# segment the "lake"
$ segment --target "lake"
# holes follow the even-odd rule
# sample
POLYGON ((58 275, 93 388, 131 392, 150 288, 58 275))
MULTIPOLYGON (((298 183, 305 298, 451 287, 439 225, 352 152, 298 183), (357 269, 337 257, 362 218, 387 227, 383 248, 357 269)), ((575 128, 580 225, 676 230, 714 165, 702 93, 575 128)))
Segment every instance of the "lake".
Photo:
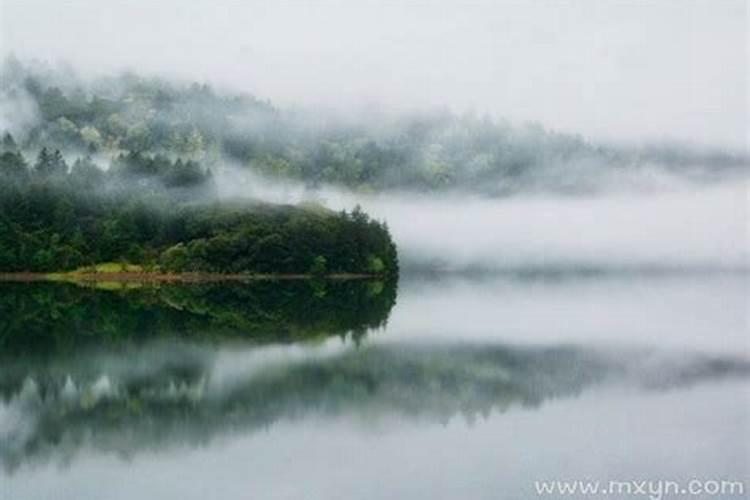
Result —
MULTIPOLYGON (((404 275, 398 284, 366 281, 308 281, 146 286, 0 283, 0 499, 177 499, 236 498, 259 499, 527 499, 544 497, 536 492, 538 481, 674 481, 684 486, 694 479, 703 481, 748 480, 750 457, 750 346, 747 334, 750 278, 745 272, 504 272, 480 276, 404 275)), ((707 492, 689 498, 717 498, 707 492)))

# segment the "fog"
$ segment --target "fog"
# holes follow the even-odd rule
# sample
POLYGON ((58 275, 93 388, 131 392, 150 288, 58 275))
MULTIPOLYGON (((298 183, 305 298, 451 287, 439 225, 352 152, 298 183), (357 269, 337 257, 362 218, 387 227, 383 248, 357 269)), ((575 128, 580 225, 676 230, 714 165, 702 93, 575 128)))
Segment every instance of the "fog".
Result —
POLYGON ((0 92, 0 130, 4 130, 9 132, 14 135, 23 135, 35 124, 39 121, 36 105, 25 93, 22 89, 14 89, 14 92, 0 92))
POLYGON ((671 192, 649 195, 625 195, 590 198, 522 198, 500 201, 478 199, 416 200, 406 198, 374 201, 364 205, 376 216, 380 215, 388 221, 400 246, 404 262, 429 260, 443 263, 446 268, 480 267, 511 270, 601 269, 622 270, 653 268, 679 269, 686 268, 746 269, 748 264, 747 227, 747 187, 744 182, 733 185, 699 191, 671 192))
POLYGON ((0 9, 0 52, 25 58, 68 61, 89 74, 104 74, 127 67, 147 73, 208 81, 268 98, 287 107, 324 108, 342 113, 365 110, 390 113, 419 108, 449 107, 459 112, 473 110, 522 122, 529 120, 596 138, 631 141, 668 138, 738 148, 747 148, 748 85, 747 4, 742 0, 633 2, 590 0, 571 2, 542 1, 464 2, 355 2, 161 1, 99 2, 83 0, 1 0, 0 9))
MULTIPOLYGON (((577 196, 552 195, 548 193, 523 193, 507 198, 495 199, 464 193, 433 195, 423 193, 393 192, 378 194, 363 194, 328 186, 312 189, 298 183, 270 180, 238 168, 228 167, 219 171, 216 180, 220 194, 231 199, 245 197, 279 203, 316 202, 337 210, 349 209, 358 203, 373 217, 387 221, 399 248, 400 260, 405 270, 432 270, 575 273, 586 272, 730 271, 747 270, 750 263, 748 240, 748 187, 746 179, 730 179, 703 187, 682 184, 677 181, 653 182, 647 187, 637 187, 621 182, 606 182, 597 195, 577 196)), ((647 174, 642 181, 653 181, 647 174)))

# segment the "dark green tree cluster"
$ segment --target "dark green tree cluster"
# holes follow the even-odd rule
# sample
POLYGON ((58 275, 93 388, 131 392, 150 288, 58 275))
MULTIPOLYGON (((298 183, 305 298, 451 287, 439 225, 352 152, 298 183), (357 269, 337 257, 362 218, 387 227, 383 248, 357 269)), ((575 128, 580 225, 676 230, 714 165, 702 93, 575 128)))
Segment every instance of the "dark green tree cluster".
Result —
POLYGON ((5 182, 15 183, 28 181, 30 174, 38 179, 51 179, 73 183, 80 187, 87 187, 110 191, 127 190, 137 187, 140 191, 149 190, 158 192, 166 188, 178 188, 191 191, 194 196, 198 190, 204 195, 211 193, 213 173, 196 161, 179 158, 172 160, 166 156, 158 154, 153 155, 138 152, 122 153, 115 157, 106 173, 95 163, 90 155, 79 156, 69 165, 60 150, 42 146, 33 162, 29 162, 18 147, 14 138, 10 133, 6 132, 0 145, 0 174, 5 182))
POLYGON ((322 208, 296 208, 288 206, 256 206, 249 209, 243 205, 214 204, 209 206, 186 207, 176 212, 164 226, 169 232, 168 239, 181 242, 167 248, 160 255, 159 262, 163 270, 178 272, 245 272, 325 275, 335 273, 357 273, 377 275, 394 274, 397 268, 397 253, 387 228, 383 223, 372 220, 357 207, 350 213, 345 212, 335 213, 322 208))
MULTIPOLYGON (((336 213, 319 206, 298 207, 240 203, 223 203, 209 197, 200 202, 190 202, 211 189, 210 175, 193 162, 133 153, 120 157, 108 171, 102 171, 87 158, 79 159, 69 169, 59 151, 43 148, 33 166, 29 166, 23 155, 9 146, 0 156, 0 272, 37 271, 65 271, 104 262, 128 262, 172 272, 259 273, 290 273, 323 275, 332 273, 393 274, 397 272, 396 250, 386 226, 371 219, 360 210, 336 213)), ((6 136, 9 145, 13 137, 6 136)))

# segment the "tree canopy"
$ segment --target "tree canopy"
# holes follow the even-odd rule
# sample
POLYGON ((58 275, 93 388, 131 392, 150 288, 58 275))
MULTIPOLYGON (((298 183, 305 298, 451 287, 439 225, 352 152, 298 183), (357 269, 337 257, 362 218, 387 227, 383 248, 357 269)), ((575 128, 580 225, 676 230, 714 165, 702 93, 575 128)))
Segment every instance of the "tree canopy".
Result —
POLYGON ((0 153, 0 272, 35 271, 39 272, 72 270, 102 262, 128 262, 172 272, 323 274, 340 273, 392 275, 398 271, 396 248, 385 225, 371 219, 357 207, 351 212, 336 212, 320 207, 222 201, 212 195, 211 175, 194 162, 136 153, 121 156, 107 172, 101 170, 87 157, 77 159, 69 169, 59 150, 42 148, 32 169, 21 153, 8 150, 0 153))

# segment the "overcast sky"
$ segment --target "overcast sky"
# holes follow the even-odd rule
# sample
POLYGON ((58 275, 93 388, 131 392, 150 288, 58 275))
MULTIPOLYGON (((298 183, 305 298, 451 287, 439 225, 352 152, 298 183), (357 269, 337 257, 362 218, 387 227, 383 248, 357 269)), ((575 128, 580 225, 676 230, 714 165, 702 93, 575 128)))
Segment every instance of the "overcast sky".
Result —
POLYGON ((70 61, 78 70, 97 73, 128 67, 151 73, 201 79, 243 89, 282 105, 323 106, 341 110, 380 107, 391 111, 428 106, 447 106, 457 111, 472 110, 518 121, 536 120, 547 126, 599 138, 626 140, 671 138, 743 148, 748 138, 748 2, 740 0, 609 1, 605 0, 456 2, 357 1, 309 2, 190 0, 0 0, 0 50, 25 58, 70 61))

